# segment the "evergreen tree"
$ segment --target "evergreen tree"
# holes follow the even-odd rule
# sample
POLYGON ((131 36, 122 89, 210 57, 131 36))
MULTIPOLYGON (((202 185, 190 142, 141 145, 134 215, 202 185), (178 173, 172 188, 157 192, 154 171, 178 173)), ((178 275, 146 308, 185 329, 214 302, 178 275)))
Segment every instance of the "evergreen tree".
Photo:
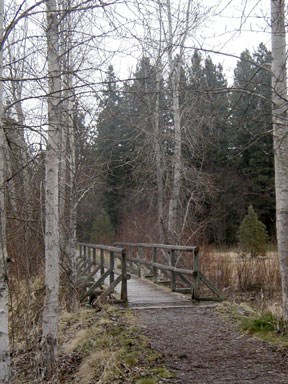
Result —
POLYGON ((90 231, 90 241, 91 243, 102 244, 110 244, 114 241, 115 231, 110 219, 109 215, 103 210, 97 214, 90 231))
POLYGON ((131 163, 133 143, 130 133, 126 126, 123 115, 123 101, 120 95, 113 67, 109 66, 103 94, 103 98, 100 104, 101 111, 97 121, 97 133, 96 144, 97 152, 102 170, 105 188, 103 194, 103 207, 109 215, 112 224, 116 229, 119 219, 119 211, 121 203, 125 195, 125 191, 128 187, 131 174, 131 163))
POLYGON ((248 213, 244 218, 240 226, 239 233, 240 247, 242 251, 251 254, 252 258, 260 254, 265 254, 266 252, 268 237, 266 227, 258 218, 256 213, 251 204, 248 209, 248 213))
POLYGON ((183 145, 186 172, 187 176, 185 186, 187 191, 186 202, 190 199, 192 205, 190 219, 190 227, 203 227, 202 234, 205 240, 212 241, 224 241, 223 235, 225 231, 223 217, 223 205, 221 205, 221 197, 216 191, 223 191, 223 168, 227 159, 228 147, 227 139, 228 135, 228 124, 229 106, 228 97, 225 91, 227 84, 221 65, 215 65, 209 56, 204 60, 199 52, 195 51, 193 55, 191 65, 187 70, 186 95, 184 111, 185 141, 183 145), (191 191, 194 195, 193 203, 191 191))
POLYGON ((238 199, 243 202, 242 207, 238 205, 238 213, 239 217, 243 214, 244 204, 248 202, 256 208, 261 220, 265 223, 269 230, 269 232, 273 232, 275 211, 274 184, 274 169, 272 135, 271 98, 271 75, 269 70, 267 70, 267 64, 271 64, 271 54, 263 44, 260 44, 256 52, 251 55, 247 49, 241 54, 241 58, 236 67, 234 85, 237 91, 232 94, 231 101, 232 108, 231 119, 230 152, 230 166, 234 169, 238 176, 239 183, 238 188, 239 192, 246 199, 238 199))

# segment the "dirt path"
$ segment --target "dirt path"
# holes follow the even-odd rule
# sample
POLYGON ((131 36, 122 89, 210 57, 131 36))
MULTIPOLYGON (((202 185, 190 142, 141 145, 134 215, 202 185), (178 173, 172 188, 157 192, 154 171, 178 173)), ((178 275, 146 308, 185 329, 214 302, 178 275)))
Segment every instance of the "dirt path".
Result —
POLYGON ((140 325, 151 340, 152 347, 156 349, 163 354, 168 368, 176 373, 176 378, 164 382, 182 384, 221 384, 225 383, 236 384, 244 384, 248 383, 259 384, 288 384, 288 349, 272 346, 235 331, 222 320, 215 307, 194 307, 192 308, 145 309, 135 311, 140 325))

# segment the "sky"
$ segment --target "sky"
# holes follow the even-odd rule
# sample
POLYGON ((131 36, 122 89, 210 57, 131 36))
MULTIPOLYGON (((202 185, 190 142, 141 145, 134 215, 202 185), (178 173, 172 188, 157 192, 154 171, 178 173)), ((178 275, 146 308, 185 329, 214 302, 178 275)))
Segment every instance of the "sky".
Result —
MULTIPOLYGON (((270 0, 202 0, 200 5, 210 9, 209 15, 204 20, 202 24, 198 27, 188 45, 195 46, 208 50, 223 52, 226 55, 218 55, 209 53, 215 63, 221 63, 223 67, 229 82, 233 82, 233 70, 238 59, 226 56, 229 54, 239 56, 245 49, 249 49, 252 53, 262 41, 270 50, 270 29, 269 25, 270 11, 270 0)), ((134 52, 125 49, 123 54, 112 59, 112 63, 122 78, 129 73, 131 74, 135 68, 137 60, 137 47, 134 52)), ((176 4, 185 4, 188 0, 171 0, 176 4)), ((138 59, 141 54, 138 47, 138 59)), ((109 42, 112 45, 116 43, 109 42)))
MULTIPOLYGON (((209 25, 202 31, 203 47, 230 54, 239 56, 246 48, 252 51, 257 49, 258 45, 262 42, 270 49, 270 28, 269 24, 270 12, 270 0, 219 0, 218 2, 214 0, 203 0, 203 2, 209 6, 215 6, 214 10, 215 16, 211 18, 209 25)), ((226 57, 221 57, 221 55, 212 57, 223 64, 225 71, 228 75, 232 76, 232 71, 235 66, 235 59, 226 57)))

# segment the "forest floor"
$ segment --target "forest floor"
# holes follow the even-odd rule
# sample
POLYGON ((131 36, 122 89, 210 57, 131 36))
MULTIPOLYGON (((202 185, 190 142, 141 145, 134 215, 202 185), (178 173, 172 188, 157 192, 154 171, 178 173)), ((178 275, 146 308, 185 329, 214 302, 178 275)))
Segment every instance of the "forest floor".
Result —
POLYGON ((237 384, 251 383, 255 384, 288 383, 288 346, 273 345, 263 341, 255 339, 250 335, 236 330, 235 323, 228 318, 224 319, 217 306, 203 306, 182 308, 142 309, 136 312, 138 322, 145 334, 151 341, 151 347, 161 353, 166 367, 175 374, 175 378, 171 378, 160 382, 183 384, 222 384, 226 383, 237 384))
MULTIPOLYGON (((44 380, 45 384, 203 384, 250 384, 288 384, 288 340, 287 333, 282 335, 275 334, 275 344, 262 341, 254 338, 251 333, 239 331, 239 321, 251 317, 250 307, 226 302, 220 304, 205 304, 183 307, 141 308, 131 309, 108 305, 101 309, 85 308, 74 314, 64 313, 61 319, 59 370, 58 378, 51 381, 44 380)), ((10 384, 38 384, 43 382, 37 378, 37 348, 24 349, 18 351, 13 358, 13 377, 10 384)))

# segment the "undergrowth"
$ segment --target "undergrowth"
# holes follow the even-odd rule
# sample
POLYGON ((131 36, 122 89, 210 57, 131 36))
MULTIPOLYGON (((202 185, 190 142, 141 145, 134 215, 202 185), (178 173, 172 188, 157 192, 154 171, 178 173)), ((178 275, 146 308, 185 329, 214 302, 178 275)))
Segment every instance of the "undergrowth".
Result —
POLYGON ((272 307, 263 311, 253 309, 248 305, 243 303, 239 304, 225 302, 218 305, 218 311, 225 320, 235 325, 235 327, 246 333, 269 343, 279 345, 284 347, 288 347, 288 322, 285 321, 279 308, 272 307))
POLYGON ((135 325, 135 320, 129 311, 120 309, 110 306, 105 306, 100 313, 92 309, 83 309, 76 315, 67 314, 63 316, 61 323, 62 354, 61 358, 59 383, 104 384, 131 383, 136 384, 155 384, 166 378, 174 377, 163 365, 162 355, 152 349, 148 340, 135 325))

